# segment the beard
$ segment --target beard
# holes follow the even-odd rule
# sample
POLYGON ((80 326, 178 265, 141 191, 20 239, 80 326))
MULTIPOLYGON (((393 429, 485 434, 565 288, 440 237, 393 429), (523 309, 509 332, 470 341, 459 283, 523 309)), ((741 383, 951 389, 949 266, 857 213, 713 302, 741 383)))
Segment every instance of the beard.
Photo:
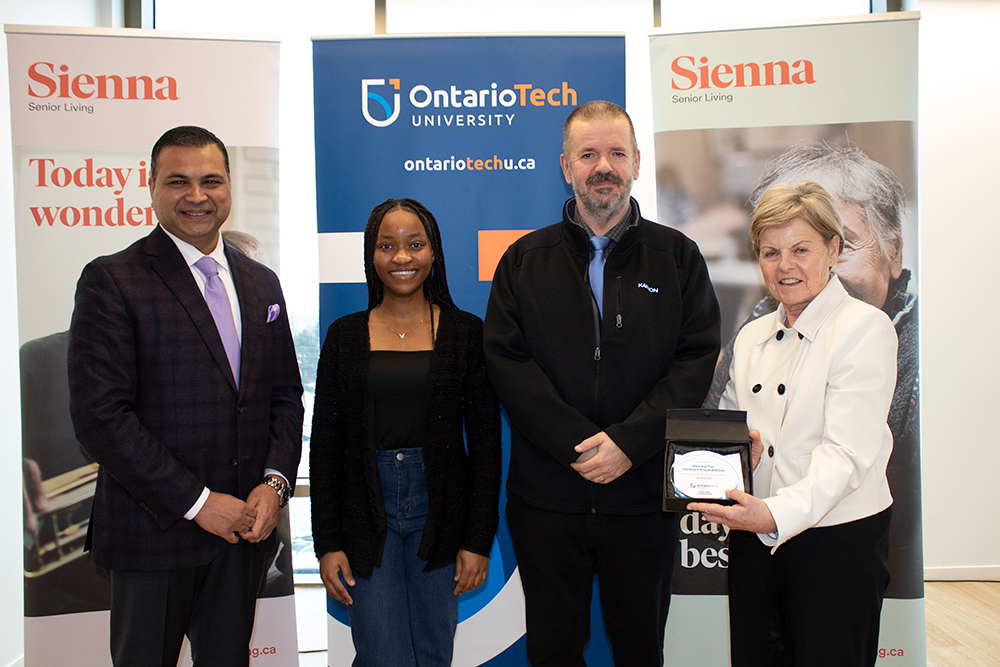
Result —
POLYGON ((618 191, 613 197, 606 199, 601 198, 594 194, 592 190, 578 187, 576 182, 572 183, 575 196, 580 205, 590 214, 607 219, 625 209, 628 204, 633 181, 631 177, 626 181, 611 173, 595 174, 586 180, 585 185, 589 188, 599 187, 605 183, 617 186, 618 191))

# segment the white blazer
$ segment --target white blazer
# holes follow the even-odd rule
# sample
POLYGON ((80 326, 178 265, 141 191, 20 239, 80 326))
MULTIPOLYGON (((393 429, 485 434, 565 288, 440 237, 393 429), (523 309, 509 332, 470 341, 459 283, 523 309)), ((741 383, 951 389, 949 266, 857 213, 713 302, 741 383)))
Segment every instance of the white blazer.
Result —
POLYGON ((747 411, 749 428, 758 429, 765 449, 753 478, 755 496, 763 498, 775 520, 778 532, 758 536, 774 552, 781 544, 810 527, 836 525, 872 516, 893 503, 885 474, 893 440, 886 421, 896 379, 896 332, 885 313, 848 295, 835 275, 799 316, 791 328, 784 327, 785 307, 746 325, 736 339, 729 381, 719 408, 747 411))

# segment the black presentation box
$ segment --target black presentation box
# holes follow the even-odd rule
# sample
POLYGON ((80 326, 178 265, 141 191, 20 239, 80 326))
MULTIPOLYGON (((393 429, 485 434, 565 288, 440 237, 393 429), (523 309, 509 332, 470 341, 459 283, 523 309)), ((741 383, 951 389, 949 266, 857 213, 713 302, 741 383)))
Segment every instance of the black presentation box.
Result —
POLYGON ((751 442, 744 411, 696 409, 666 410, 666 426, 665 431, 666 447, 663 494, 663 511, 685 511, 689 502, 704 502, 731 505, 735 502, 724 497, 724 489, 736 486, 718 487, 734 475, 742 474, 745 491, 752 494, 752 469, 751 442), (731 455, 739 455, 738 463, 731 455), (678 457, 686 457, 679 462, 678 457))

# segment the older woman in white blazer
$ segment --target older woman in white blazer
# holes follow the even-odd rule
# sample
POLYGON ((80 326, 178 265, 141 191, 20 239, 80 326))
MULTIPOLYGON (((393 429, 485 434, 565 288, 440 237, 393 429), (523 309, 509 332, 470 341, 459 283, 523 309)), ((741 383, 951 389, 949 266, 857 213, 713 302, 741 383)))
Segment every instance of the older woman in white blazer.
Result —
POLYGON ((896 333, 885 313, 848 295, 831 269, 840 255, 854 250, 844 246, 841 220, 829 194, 816 183, 803 182, 794 187, 778 183, 763 195, 753 216, 750 237, 768 290, 782 304, 775 313, 747 324, 737 336, 728 385, 719 407, 746 411, 753 442, 753 496, 734 489, 726 492, 735 506, 692 503, 687 507, 730 527, 729 594, 732 666, 848 667, 875 664, 882 599, 889 578, 887 558, 891 497, 885 473, 893 441, 886 420, 896 377, 896 333))

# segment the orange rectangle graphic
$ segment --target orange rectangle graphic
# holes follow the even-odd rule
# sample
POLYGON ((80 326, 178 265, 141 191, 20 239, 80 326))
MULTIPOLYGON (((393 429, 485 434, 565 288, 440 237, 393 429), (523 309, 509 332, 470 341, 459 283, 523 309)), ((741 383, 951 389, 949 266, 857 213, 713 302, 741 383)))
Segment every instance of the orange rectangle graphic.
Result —
POLYGON ((534 230, 478 230, 478 253, 479 281, 492 281, 495 270, 503 254, 512 243, 534 230))

